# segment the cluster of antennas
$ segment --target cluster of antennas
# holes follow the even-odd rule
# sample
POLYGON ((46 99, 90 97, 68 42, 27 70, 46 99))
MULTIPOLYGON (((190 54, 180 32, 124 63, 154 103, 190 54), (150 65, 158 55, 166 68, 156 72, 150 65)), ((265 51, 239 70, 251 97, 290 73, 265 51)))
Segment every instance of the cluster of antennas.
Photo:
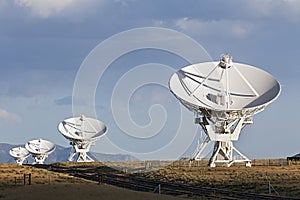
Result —
MULTIPOLYGON (((224 163, 229 166, 236 162, 246 162, 246 166, 251 166, 250 160, 233 146, 233 142, 238 140, 241 130, 247 125, 253 123, 252 119, 255 114, 262 111, 279 96, 281 88, 277 80, 270 74, 258 68, 249 65, 238 63, 234 63, 230 55, 226 54, 221 57, 220 61, 201 63, 194 64, 183 68, 172 75, 169 81, 169 87, 171 91, 182 104, 188 109, 196 114, 196 123, 200 125, 207 136, 199 145, 191 160, 200 160, 205 149, 212 143, 214 145, 208 166, 214 167, 218 163, 224 163)), ((59 132, 68 140, 73 148, 68 159, 71 162, 75 158, 77 162, 89 162, 94 161, 88 154, 91 147, 98 139, 106 133, 107 129, 104 123, 96 119, 83 116, 78 117, 74 117, 66 119, 59 123, 58 128, 59 132)), ((36 163, 42 164, 49 154, 54 151, 55 147, 53 143, 39 139, 26 143, 25 148, 21 147, 15 148, 10 151, 11 155, 15 158, 18 163, 22 163, 30 153, 34 158, 36 163)))
POLYGON ((28 142, 25 144, 25 148, 20 146, 21 147, 16 147, 11 149, 9 152, 11 156, 15 159, 16 163, 22 165, 27 158, 31 155, 32 156, 34 160, 33 164, 43 164, 45 160, 48 156, 50 154, 55 150, 55 145, 51 142, 46 140, 40 139, 35 139, 37 140, 32 140, 28 142))
MULTIPOLYGON (((70 154, 68 158, 69 161, 73 161, 75 157, 77 162, 90 162, 94 161, 93 158, 88 155, 88 153, 92 145, 102 136, 106 133, 107 128, 104 123, 96 119, 85 117, 83 114, 79 117, 75 117, 66 119, 59 123, 58 128, 59 132, 67 139, 70 141, 70 145, 73 147, 70 154)), ((32 156, 34 160, 33 164, 43 164, 48 155, 52 153, 55 149, 55 145, 49 141, 41 139, 38 139, 27 142, 24 147, 17 147, 10 150, 10 154, 15 160, 19 164, 23 164, 27 157, 32 156)))

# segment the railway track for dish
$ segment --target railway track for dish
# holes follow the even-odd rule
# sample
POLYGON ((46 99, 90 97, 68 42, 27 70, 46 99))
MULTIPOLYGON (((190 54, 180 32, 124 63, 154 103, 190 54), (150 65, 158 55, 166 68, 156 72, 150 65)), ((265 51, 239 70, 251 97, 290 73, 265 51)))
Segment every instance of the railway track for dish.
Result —
POLYGON ((35 165, 38 167, 45 168, 51 171, 57 172, 64 173, 77 177, 97 182, 100 184, 107 184, 138 191, 150 192, 160 194, 164 194, 177 196, 198 197, 205 197, 211 199, 242 199, 251 200, 255 199, 282 200, 287 200, 300 199, 300 198, 286 197, 263 194, 247 193, 243 193, 235 191, 230 190, 213 188, 209 187, 200 187, 187 185, 185 184, 168 182, 156 181, 145 178, 140 177, 136 177, 129 174, 120 174, 109 172, 102 172, 98 169, 86 168, 77 168, 65 167, 49 165, 35 165))

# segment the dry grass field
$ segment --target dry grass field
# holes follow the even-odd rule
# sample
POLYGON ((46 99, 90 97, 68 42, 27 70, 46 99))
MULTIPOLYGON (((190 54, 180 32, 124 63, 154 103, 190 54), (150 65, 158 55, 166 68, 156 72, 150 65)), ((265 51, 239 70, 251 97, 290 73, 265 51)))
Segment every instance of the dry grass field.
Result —
POLYGON ((276 195, 276 191, 281 196, 295 197, 300 198, 300 165, 291 165, 279 166, 266 166, 262 165, 249 167, 242 166, 222 167, 218 167, 212 168, 204 166, 178 166, 174 165, 163 168, 156 171, 152 171, 139 175, 154 180, 169 181, 167 182, 181 183, 196 186, 210 187, 234 191, 261 194, 269 194, 269 182, 273 188, 271 188, 271 194, 276 195))
MULTIPOLYGON (((128 176, 141 177, 157 181, 180 183, 187 185, 208 187, 233 191, 261 194, 269 194, 269 182, 272 186, 271 194, 276 195, 276 191, 281 196, 295 197, 300 198, 300 164, 293 164, 287 165, 277 161, 279 164, 268 166, 257 161, 257 165, 250 168, 244 166, 220 167, 210 168, 201 162, 190 165, 186 163, 175 162, 163 168, 159 168, 162 161, 153 161, 151 164, 143 162, 132 162, 128 163, 126 171, 128 176), (142 173, 128 173, 131 172, 140 172, 142 168, 150 170, 148 172, 142 173)), ((0 164, 0 199, 42 199, 53 199, 54 194, 56 199, 108 199, 188 199, 183 197, 166 196, 150 193, 138 192, 103 184, 98 185, 94 182, 71 176, 65 173, 59 173, 31 166, 21 166, 14 164, 0 164), (24 185, 24 174, 31 174, 31 185, 24 185)), ((124 174, 124 163, 104 163, 96 162, 94 163, 53 163, 52 167, 57 166, 72 169, 91 170, 102 173, 109 173, 124 174), (112 166, 122 171, 118 171, 105 166, 112 166)), ((202 199, 199 197, 192 197, 191 199, 202 199)), ((161 165, 165 166, 166 162, 161 165)), ((269 165, 271 161, 267 161, 269 165)))
MULTIPOLYGON (((66 174, 55 173, 44 169, 41 169, 30 166, 22 166, 15 164, 0 164, 0 188, 2 188, 6 186, 24 185, 24 174, 26 175, 31 174, 32 185, 33 184, 49 184, 70 183, 80 183, 85 182, 87 181, 81 179, 75 178, 66 174)), ((26 184, 28 184, 28 176, 26 179, 26 184)))
MULTIPOLYGON (((92 200, 96 199, 111 200, 116 200, 120 199, 125 200, 139 199, 152 200, 154 199, 179 200, 184 198, 154 194, 134 191, 103 184, 99 185, 97 183, 63 174, 59 173, 51 172, 45 169, 40 169, 30 166, 21 166, 14 164, 0 164, 0 199, 11 200, 50 200, 54 199, 59 200, 73 200, 77 199, 92 200), (28 185, 28 176, 26 179, 26 185, 24 185, 24 174, 31 174, 31 185, 28 185)), ((88 164, 94 166, 91 162, 88 164)))

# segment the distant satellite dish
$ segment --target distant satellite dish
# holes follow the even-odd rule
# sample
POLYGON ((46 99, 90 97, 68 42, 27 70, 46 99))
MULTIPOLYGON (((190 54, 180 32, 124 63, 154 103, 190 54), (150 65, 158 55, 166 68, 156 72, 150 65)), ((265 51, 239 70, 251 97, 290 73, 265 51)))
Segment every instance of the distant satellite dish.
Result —
POLYGON ((25 146, 25 147, 30 154, 31 154, 35 161, 33 164, 43 164, 45 160, 48 156, 50 154, 55 150, 55 145, 51 142, 46 140, 40 139, 35 139, 37 140, 32 140, 26 143, 25 146))
POLYGON ((238 63, 233 63, 230 55, 223 55, 219 62, 210 62, 194 64, 183 68, 172 75, 169 81, 169 87, 171 91, 183 105, 196 114, 196 118, 195 123, 200 124, 207 136, 205 140, 198 146, 197 150, 192 158, 199 161, 200 155, 212 140, 214 143, 214 149, 209 164, 212 168, 217 163, 226 163, 229 167, 235 162, 246 162, 246 166, 251 166, 250 160, 236 149, 233 145, 232 141, 237 141, 239 137, 241 129, 248 124, 253 123, 252 119, 255 114, 262 111, 279 96, 281 88, 277 80, 270 74, 258 68, 249 65, 238 63))
POLYGON ((66 119, 58 124, 58 128, 59 132, 67 139, 68 139, 73 147, 73 149, 68 159, 69 161, 73 161, 74 156, 78 153, 78 157, 76 161, 79 162, 90 162, 95 161, 91 157, 86 154, 89 152, 91 146, 102 136, 106 133, 107 129, 104 123, 96 119, 86 117, 82 115, 83 116, 66 119))
POLYGON ((22 147, 14 147, 16 148, 12 148, 9 152, 9 153, 15 160, 17 164, 22 165, 24 161, 30 154, 27 150, 26 148, 22 147))

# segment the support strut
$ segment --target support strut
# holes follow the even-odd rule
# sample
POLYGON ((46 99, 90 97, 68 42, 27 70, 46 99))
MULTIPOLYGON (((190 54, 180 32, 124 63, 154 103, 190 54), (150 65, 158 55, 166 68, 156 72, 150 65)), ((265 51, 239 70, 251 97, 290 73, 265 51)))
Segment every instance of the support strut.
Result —
POLYGON ((229 122, 218 122, 220 123, 213 122, 209 119, 205 117, 202 117, 202 120, 196 120, 202 127, 204 131, 207 136, 205 140, 200 144, 199 144, 197 149, 192 158, 192 159, 197 160, 201 160, 201 154, 204 150, 209 142, 213 141, 214 143, 213 153, 212 154, 209 161, 209 167, 215 167, 217 163, 223 163, 230 167, 233 163, 242 162, 246 162, 246 166, 251 167, 251 160, 249 159, 239 151, 235 148, 232 141, 237 141, 239 137, 240 133, 242 129, 247 123, 244 118, 240 118, 233 120, 229 122))

